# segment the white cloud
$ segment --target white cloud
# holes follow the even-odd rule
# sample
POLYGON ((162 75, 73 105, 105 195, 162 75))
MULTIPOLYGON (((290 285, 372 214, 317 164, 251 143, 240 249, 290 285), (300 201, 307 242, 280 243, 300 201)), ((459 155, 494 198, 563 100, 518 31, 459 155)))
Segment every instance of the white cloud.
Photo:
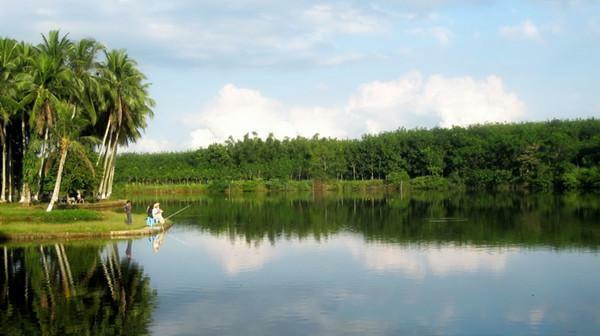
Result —
POLYGON ((187 121, 200 127, 192 132, 193 146, 206 146, 211 143, 225 141, 230 135, 237 140, 248 133, 255 132, 261 137, 265 137, 272 132, 277 138, 301 136, 311 136, 318 132, 323 135, 343 137, 347 134, 336 125, 339 118, 337 110, 319 107, 305 108, 301 107, 293 108, 287 107, 275 100, 264 96, 258 91, 244 88, 239 88, 231 84, 227 84, 219 92, 214 100, 202 109, 198 115, 188 117, 187 121))
POLYGON ((509 38, 523 38, 528 39, 537 40, 541 39, 541 33, 539 28, 530 20, 525 20, 521 24, 512 26, 505 26, 501 27, 499 31, 502 36, 509 38))
POLYGON ((193 148, 189 143, 176 143, 169 140, 159 139, 154 138, 151 136, 144 136, 136 142, 128 145, 129 146, 118 149, 121 152, 164 152, 180 150, 185 150, 193 148))
POLYGON ((433 27, 423 28, 419 28, 409 29, 408 33, 419 36, 428 36, 433 38, 442 45, 448 45, 453 34, 448 28, 441 26, 435 26, 433 27))
POLYGON ((230 135, 236 140, 253 131, 263 138, 272 132, 277 138, 301 136, 309 137, 317 133, 323 136, 342 138, 357 137, 364 133, 375 133, 392 130, 402 127, 431 126, 451 127, 455 125, 462 126, 478 123, 493 122, 505 122, 517 120, 523 116, 526 107, 515 93, 509 92, 505 89, 501 78, 492 75, 482 80, 478 80, 471 77, 455 77, 451 78, 436 74, 425 79, 419 72, 411 72, 397 79, 388 81, 375 81, 364 84, 350 97, 345 105, 337 107, 305 106, 288 106, 255 90, 237 87, 231 84, 225 85, 213 100, 196 114, 187 118, 186 123, 196 128, 191 134, 193 147, 206 146, 211 143, 225 141, 230 135))
POLYGON ((506 122, 515 120, 522 116, 524 111, 524 103, 520 101, 516 94, 505 91, 502 80, 496 76, 489 76, 485 80, 477 81, 470 77, 454 78, 446 78, 440 75, 430 77, 423 91, 423 107, 439 118, 439 125, 443 127, 460 126, 488 122, 506 122))
POLYGON ((387 29, 381 19, 361 12, 353 8, 339 8, 329 5, 318 4, 308 9, 303 12, 303 19, 314 27, 319 34, 342 33, 358 33, 381 32, 386 31, 387 29))
POLYGON ((425 81, 419 72, 412 72, 396 80, 383 82, 375 81, 362 85, 358 91, 350 100, 346 108, 357 119, 364 119, 367 125, 366 131, 374 133, 397 128, 403 126, 411 127, 420 126, 435 126, 450 127, 454 125, 463 126, 478 123, 515 121, 524 114, 524 104, 515 94, 506 91, 500 78, 496 76, 490 76, 483 80, 477 80, 470 77, 460 77, 450 78, 440 75, 429 76, 425 81))

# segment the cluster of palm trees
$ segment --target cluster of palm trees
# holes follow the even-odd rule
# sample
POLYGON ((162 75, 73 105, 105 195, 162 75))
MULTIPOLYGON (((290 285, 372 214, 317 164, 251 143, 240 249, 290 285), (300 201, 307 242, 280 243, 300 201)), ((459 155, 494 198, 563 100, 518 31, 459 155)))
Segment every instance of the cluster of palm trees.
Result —
POLYGON ((57 31, 52 31, 43 36, 43 42, 36 46, 9 38, 0 38, 0 145, 2 149, 2 175, 0 195, 0 202, 11 202, 19 196, 20 202, 29 203, 32 197, 38 199, 43 195, 43 181, 54 173, 55 183, 47 210, 51 211, 59 196, 63 172, 67 155, 71 154, 78 155, 90 170, 102 177, 94 193, 102 200, 111 196, 117 149, 138 139, 146 125, 147 118, 152 116, 153 101, 149 95, 145 76, 137 67, 137 63, 123 50, 109 50, 93 39, 70 40, 68 36, 57 31), (58 169, 52 169, 58 162, 58 169))

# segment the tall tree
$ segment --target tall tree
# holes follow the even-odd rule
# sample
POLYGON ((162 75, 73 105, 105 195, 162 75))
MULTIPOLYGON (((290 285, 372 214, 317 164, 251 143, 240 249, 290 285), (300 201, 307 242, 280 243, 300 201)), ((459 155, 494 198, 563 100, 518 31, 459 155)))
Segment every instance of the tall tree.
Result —
POLYGON ((73 45, 66 35, 60 36, 59 31, 52 31, 46 36, 42 35, 45 42, 38 47, 38 51, 32 59, 30 70, 22 75, 20 79, 21 87, 24 92, 23 104, 33 103, 29 119, 32 127, 36 133, 43 137, 38 178, 37 197, 41 192, 43 176, 44 162, 48 154, 48 138, 54 125, 56 109, 61 100, 71 96, 77 96, 82 89, 82 84, 74 76, 72 70, 66 66, 67 56, 73 45))
POLYGON ((14 80, 15 74, 17 67, 16 59, 18 55, 18 43, 14 40, 6 38, 1 38, 0 41, 0 144, 2 148, 2 177, 0 195, 0 202, 6 202, 6 197, 7 185, 10 178, 6 175, 11 173, 8 169, 9 163, 7 159, 8 133, 7 127, 18 110, 18 105, 16 101, 16 88, 14 80))
POLYGON ((114 171, 118 146, 126 144, 139 138, 142 130, 146 127, 146 118, 153 116, 152 107, 155 103, 150 97, 148 91, 148 84, 144 82, 146 78, 137 68, 137 63, 127 55, 124 50, 105 51, 106 61, 99 69, 100 75, 99 79, 102 84, 105 94, 106 105, 105 116, 106 127, 100 149, 100 154, 103 160, 102 169, 103 173, 98 192, 99 199, 104 199, 110 197, 112 190, 112 184, 114 177, 114 171))

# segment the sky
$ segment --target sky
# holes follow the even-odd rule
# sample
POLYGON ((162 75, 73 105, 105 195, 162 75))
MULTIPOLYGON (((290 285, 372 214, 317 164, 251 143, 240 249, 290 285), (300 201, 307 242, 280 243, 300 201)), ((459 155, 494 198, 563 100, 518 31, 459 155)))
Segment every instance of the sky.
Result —
POLYGON ((198 148, 254 132, 263 138, 272 132, 277 138, 315 135, 342 138, 353 138, 401 128, 466 126, 474 123, 536 121, 555 119, 600 117, 600 62, 600 0, 521 0, 517 1, 417 0, 330 1, 214 0, 115 0, 93 1, 56 0, 0 0, 0 35, 36 43, 41 42, 41 34, 57 28, 74 39, 93 37, 110 48, 127 50, 151 82, 150 93, 156 102, 155 115, 141 139, 125 150, 143 152, 178 151, 198 148))

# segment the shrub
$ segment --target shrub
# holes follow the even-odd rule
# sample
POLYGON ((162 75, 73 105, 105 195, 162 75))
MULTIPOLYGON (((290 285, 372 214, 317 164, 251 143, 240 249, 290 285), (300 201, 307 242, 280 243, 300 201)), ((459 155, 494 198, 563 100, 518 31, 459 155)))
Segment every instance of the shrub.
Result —
POLYGON ((442 177, 434 176, 422 176, 414 178, 410 182, 410 186, 414 189, 439 190, 447 190, 450 186, 448 180, 442 177))

